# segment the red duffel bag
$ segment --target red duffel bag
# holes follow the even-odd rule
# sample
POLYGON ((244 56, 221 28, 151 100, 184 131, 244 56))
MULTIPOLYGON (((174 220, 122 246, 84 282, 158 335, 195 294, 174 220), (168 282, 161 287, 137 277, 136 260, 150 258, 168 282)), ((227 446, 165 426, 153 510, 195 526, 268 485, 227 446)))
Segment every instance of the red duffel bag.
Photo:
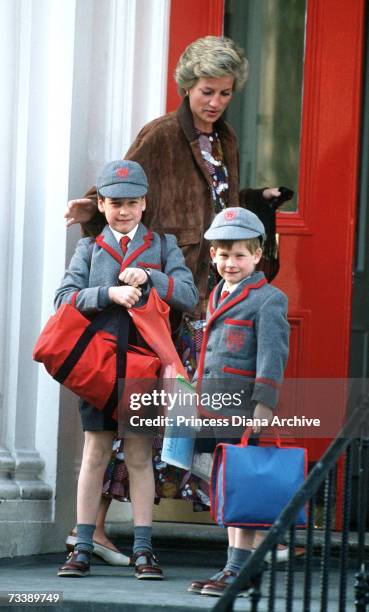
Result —
POLYGON ((118 379, 156 379, 160 369, 160 359, 152 352, 143 348, 128 345, 128 313, 123 307, 113 306, 101 312, 91 321, 82 315, 75 306, 76 293, 71 304, 63 304, 47 322, 38 339, 33 352, 33 359, 44 364, 45 368, 52 377, 98 409, 116 408, 118 401, 118 379), (118 337, 100 328, 112 315, 112 309, 116 309, 119 321, 118 330, 118 337))

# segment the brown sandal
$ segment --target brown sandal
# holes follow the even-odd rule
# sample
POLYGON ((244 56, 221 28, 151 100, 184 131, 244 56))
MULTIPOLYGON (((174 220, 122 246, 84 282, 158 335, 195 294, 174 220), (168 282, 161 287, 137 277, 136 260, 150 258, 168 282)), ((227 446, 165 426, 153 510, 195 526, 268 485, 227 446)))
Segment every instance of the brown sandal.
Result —
POLYGON ((65 563, 60 567, 57 575, 61 577, 84 577, 90 575, 90 552, 81 549, 70 553, 65 563), (84 561, 78 560, 78 556, 82 553, 88 557, 88 562, 84 561))
POLYGON ((138 579, 163 579, 163 573, 153 552, 148 550, 142 550, 135 552, 131 559, 132 564, 135 568, 135 577, 138 579))

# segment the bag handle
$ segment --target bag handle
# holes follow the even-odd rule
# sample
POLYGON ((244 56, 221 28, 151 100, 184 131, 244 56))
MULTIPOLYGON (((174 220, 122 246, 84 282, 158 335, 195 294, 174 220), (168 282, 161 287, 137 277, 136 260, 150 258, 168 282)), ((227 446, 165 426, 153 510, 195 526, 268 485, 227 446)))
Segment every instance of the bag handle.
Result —
MULTIPOLYGON (((242 446, 247 447, 249 442, 250 435, 252 434, 252 428, 248 427, 244 432, 241 439, 240 446, 242 446)), ((282 444, 279 435, 275 429, 271 428, 273 435, 274 436, 273 441, 278 448, 282 448, 282 444)))
POLYGON ((117 344, 116 359, 116 377, 112 392, 104 407, 104 411, 111 415, 118 405, 124 391, 127 362, 128 339, 129 333, 129 322, 130 320, 128 312, 124 307, 119 307, 117 312, 118 322, 117 344))

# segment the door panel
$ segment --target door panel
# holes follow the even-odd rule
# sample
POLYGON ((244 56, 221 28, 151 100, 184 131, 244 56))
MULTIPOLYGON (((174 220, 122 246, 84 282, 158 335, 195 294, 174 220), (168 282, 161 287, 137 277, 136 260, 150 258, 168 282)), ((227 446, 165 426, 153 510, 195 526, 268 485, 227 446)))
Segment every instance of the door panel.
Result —
MULTIPOLYGON (((275 284, 288 295, 291 330, 291 347, 286 376, 297 379, 320 378, 347 378, 349 370, 353 256, 354 251, 359 152, 365 10, 365 0, 307 0, 306 7, 305 49, 303 68, 303 92, 297 191, 299 197, 291 211, 278 212, 277 227, 280 237, 281 268, 275 284)), ((179 101, 172 80, 174 67, 185 45, 200 36, 222 33, 223 5, 222 0, 171 1, 171 17, 168 81, 168 111, 177 108, 179 101)), ((247 167, 247 159, 241 155, 250 147, 255 149, 255 131, 248 125, 249 134, 243 132, 245 122, 238 134, 240 142, 241 167, 247 167)), ((312 461, 320 456, 329 441, 311 439, 305 441, 312 461)), ((244 180, 256 178, 255 169, 251 168, 244 180)), ((282 101, 288 114, 289 102, 287 93, 282 101)), ((265 176, 268 185, 274 184, 275 176, 265 176)), ((337 417, 344 417, 344 406, 342 402, 337 417)), ((366 338, 362 336, 363 350, 367 353, 366 338)), ((257 70, 260 63, 256 60, 250 69, 257 70)), ((281 143, 280 150, 282 169, 284 149, 281 143)), ((285 176, 278 177, 277 184, 283 184, 285 176)), ((265 78, 259 74, 256 82, 265 78)))
MULTIPOLYGON (((298 183, 288 185, 298 191, 298 200, 293 210, 278 213, 277 228, 279 235, 281 270, 274 283, 288 295, 291 327, 291 348, 286 376, 299 379, 316 378, 343 378, 348 376, 351 310, 352 270, 358 173, 364 13, 364 2, 360 0, 354 3, 332 0, 307 1, 300 152, 298 183)), ((285 76, 278 74, 278 45, 275 45, 275 72, 258 76, 254 83, 261 82, 260 91, 253 96, 268 95, 268 89, 262 85, 267 78, 271 82, 269 98, 275 97, 276 83, 285 76)), ((241 145, 241 168, 247 165, 247 156, 242 157, 249 132, 240 129, 242 123, 235 121, 241 145)), ((280 142, 280 169, 289 165, 288 144, 280 142)), ((245 6, 255 4, 255 10, 260 12, 260 2, 230 0, 229 5, 245 10, 245 6)), ((276 179, 272 164, 265 184, 283 184, 285 174, 276 179)), ((288 113, 293 101, 292 115, 296 115, 296 91, 294 99, 284 98, 285 112, 288 113)), ((321 452, 321 444, 310 441, 311 457, 321 452)), ((236 30, 242 38, 242 19, 235 15, 236 30)), ((273 139, 279 139, 271 133, 271 143, 264 139, 264 146, 273 148, 273 139)), ((292 138, 296 136, 296 118, 291 124, 292 138)), ((301 14, 296 22, 296 32, 301 26, 301 14)), ((247 40, 237 41, 247 48, 247 40)), ((341 403, 340 409, 342 418, 345 404, 341 403)), ((296 56, 296 64, 300 64, 300 58, 296 56)), ((275 11, 278 2, 271 5, 275 11)), ((273 64, 273 58, 269 58, 269 65, 273 64)))
MULTIPOLYGON (((364 0, 349 2, 342 0, 309 0, 306 5, 305 50, 303 68, 301 135, 297 191, 298 201, 294 211, 278 212, 277 227, 280 237, 281 268, 275 283, 289 296, 289 317, 292 325, 291 350, 287 371, 288 377, 303 378, 340 378, 348 376, 350 339, 353 259, 358 175, 365 4, 364 0)), ((220 34, 223 4, 218 1, 184 2, 172 0, 168 82, 172 81, 173 68, 183 47, 197 37, 209 33, 220 34)), ((241 152, 241 166, 246 163, 242 157, 248 134, 243 132, 244 124, 236 120, 241 152)), ((238 17, 239 24, 238 33, 242 37, 244 18, 243 14, 238 17)), ((245 3, 230 0, 232 6, 245 6, 245 3)), ((177 104, 173 97, 167 100, 174 108, 177 104)), ((289 101, 287 94, 284 103, 288 113, 289 101)), ((254 70, 261 64, 256 59, 254 70)), ((265 78, 259 75, 256 84, 265 78)), ((247 47, 244 40, 237 41, 247 47)), ((281 145, 282 162, 284 151, 281 145)))
MULTIPOLYGON (((363 99, 361 157, 360 190, 358 201, 358 217, 356 237, 356 245, 353 286, 352 325, 350 368, 350 377, 355 378, 369 379, 369 259, 369 129, 369 35, 367 35, 365 54, 366 58, 365 75, 365 89, 363 99)), ((369 12, 366 16, 366 30, 369 34, 369 12)))
POLYGON ((364 2, 349 3, 325 0, 308 4, 301 149, 300 164, 298 214, 278 213, 278 229, 280 236, 282 268, 276 283, 289 295, 291 316, 302 307, 310 312, 311 322, 310 333, 304 334, 310 346, 311 358, 305 369, 298 371, 298 376, 306 378, 347 377, 350 336, 352 275, 359 150, 364 2))

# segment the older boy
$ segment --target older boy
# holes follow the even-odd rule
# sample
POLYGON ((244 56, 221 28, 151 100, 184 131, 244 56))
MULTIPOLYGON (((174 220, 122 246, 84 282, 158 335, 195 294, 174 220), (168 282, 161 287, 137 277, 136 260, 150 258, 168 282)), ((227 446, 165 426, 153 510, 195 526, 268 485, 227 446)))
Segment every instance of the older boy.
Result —
MULTIPOLYGON (((278 398, 278 390, 282 381, 288 354, 289 325, 287 321, 287 298, 280 290, 268 284, 263 273, 254 271, 262 255, 262 246, 265 236, 264 226, 253 213, 242 208, 226 208, 215 217, 204 238, 211 240, 211 256, 222 279, 215 288, 209 300, 206 328, 197 372, 195 378, 203 389, 215 383, 214 379, 222 380, 228 387, 237 383, 244 388, 246 397, 253 410, 254 419, 267 419, 270 423, 278 398)), ((207 581, 194 581, 187 590, 197 593, 216 596, 220 596, 228 585, 235 579, 241 567, 252 551, 255 534, 253 530, 228 528, 229 549, 227 563, 223 570, 207 581)), ((260 429, 256 424, 253 429, 256 434, 260 429)), ((227 440, 235 444, 239 440, 227 440)))
MULTIPOLYGON (((74 293, 78 291, 76 306, 83 313, 92 315, 114 304, 130 309, 145 303, 149 294, 148 275, 161 297, 178 310, 192 310, 197 304, 198 296, 191 273, 185 264, 183 256, 174 236, 166 234, 166 262, 161 261, 161 237, 141 224, 141 218, 146 205, 145 197, 148 187, 146 176, 141 166, 136 162, 119 160, 106 164, 97 182, 99 210, 105 215, 107 224, 96 241, 86 238, 80 240, 61 285, 56 294, 55 303, 57 307, 64 302, 70 302, 74 293), (118 280, 125 285, 118 287, 118 280)), ((59 576, 80 577, 89 575, 90 557, 93 550, 93 537, 100 498, 103 476, 111 455, 112 442, 117 430, 117 423, 113 416, 83 401, 80 410, 85 441, 77 495, 77 539, 74 551, 58 571, 59 576)), ((135 566, 135 576, 139 579, 160 579, 164 576, 153 553, 151 541, 152 512, 154 497, 154 482, 152 466, 152 441, 150 437, 130 434, 125 440, 125 459, 129 474, 134 526, 134 540, 132 561, 135 566)), ((117 322, 113 314, 105 328, 113 333, 117 333, 117 322)), ((135 329, 130 329, 130 335, 135 334, 135 329)))

